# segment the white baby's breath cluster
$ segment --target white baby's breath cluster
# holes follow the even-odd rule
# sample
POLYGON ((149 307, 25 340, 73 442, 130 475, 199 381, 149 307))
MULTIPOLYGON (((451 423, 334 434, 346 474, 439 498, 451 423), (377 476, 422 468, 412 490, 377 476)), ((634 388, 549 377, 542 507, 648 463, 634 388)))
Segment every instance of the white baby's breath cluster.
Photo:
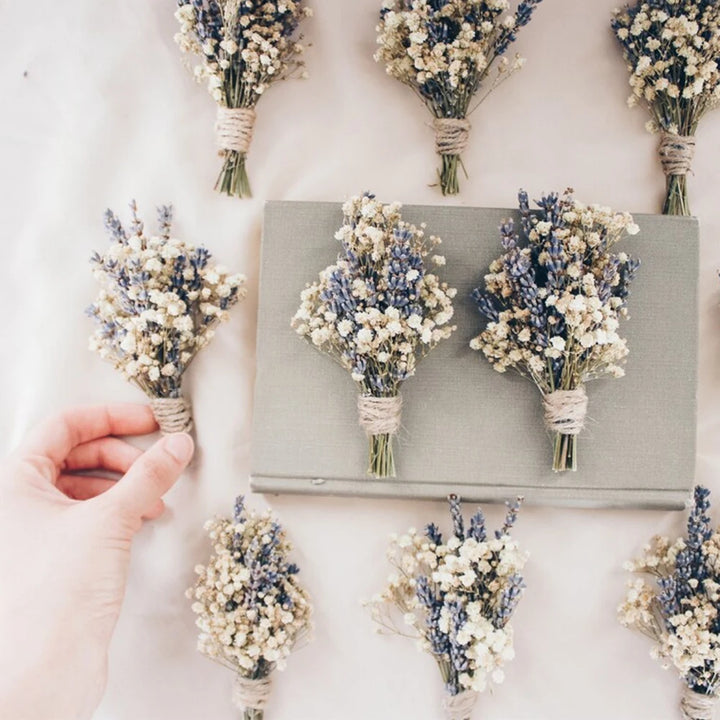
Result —
POLYGON ((213 554, 207 564, 196 567, 197 582, 186 594, 193 600, 192 609, 198 616, 196 622, 199 629, 198 651, 249 678, 264 678, 275 668, 283 670, 288 657, 299 641, 308 635, 311 628, 311 605, 308 595, 297 580, 298 568, 287 560, 292 547, 286 537, 285 532, 270 511, 259 513, 245 509, 243 499, 239 497, 233 518, 217 518, 206 523, 205 528, 213 545, 213 554))
POLYGON ((448 693, 455 695, 466 690, 482 693, 489 685, 504 682, 504 664, 514 658, 513 631, 509 621, 524 587, 521 574, 528 557, 509 534, 519 505, 513 502, 505 526, 491 537, 487 537, 482 514, 478 511, 466 533, 461 520, 459 501, 453 499, 450 504, 455 524, 454 534, 445 541, 433 524, 423 534, 412 528, 402 536, 392 536, 386 555, 394 570, 385 589, 368 603, 373 618, 378 625, 378 631, 416 638, 421 651, 430 653, 439 665, 448 693))
POLYGON ((539 201, 543 211, 538 215, 529 213, 526 193, 520 192, 520 203, 527 245, 520 246, 512 221, 500 228, 507 253, 490 264, 484 289, 475 292, 479 307, 489 320, 483 332, 471 341, 471 347, 482 352, 498 372, 513 369, 528 377, 546 394, 558 389, 573 389, 589 380, 605 375, 620 377, 625 373, 622 364, 628 353, 626 340, 618 334, 619 321, 627 316, 627 287, 637 263, 624 252, 614 254, 609 250, 627 234, 634 235, 640 230, 629 213, 617 213, 606 207, 579 203, 568 193, 562 197, 551 195, 539 201))
POLYGON ((245 296, 245 278, 213 263, 206 249, 171 236, 171 207, 159 207, 160 231, 156 236, 146 232, 133 201, 131 205, 133 222, 127 231, 115 215, 107 210, 105 224, 112 242, 103 254, 95 253, 91 259, 94 275, 101 286, 97 299, 87 312, 96 321, 97 327, 90 339, 90 349, 111 362, 122 374, 152 398, 179 397, 182 375, 194 357, 213 337, 215 324, 228 320, 230 307, 245 296))
POLYGON ((720 531, 711 529, 707 515, 707 489, 695 488, 696 501, 690 516, 687 536, 672 541, 666 537, 656 536, 644 548, 641 556, 625 564, 625 569, 642 576, 649 576, 653 581, 640 576, 629 580, 626 596, 618 609, 618 618, 622 625, 640 631, 653 641, 650 655, 661 661, 664 668, 674 667, 690 688, 703 695, 715 695, 720 689, 720 571, 720 531))
POLYGON ((311 9, 301 0, 212 0, 205 2, 198 0, 180 0, 176 15, 181 27, 175 38, 182 51, 199 57, 200 61, 194 68, 194 74, 199 81, 207 81, 209 91, 217 102, 231 108, 254 107, 258 99, 272 83, 302 71, 304 47, 295 33, 300 20, 312 15, 311 9))
POLYGON ((343 248, 336 262, 321 272, 318 280, 301 292, 301 304, 292 320, 292 327, 319 349, 326 352, 349 371, 363 394, 385 397, 396 395, 399 385, 414 374, 418 360, 456 329, 449 324, 453 316, 452 300, 457 293, 426 267, 426 263, 443 266, 445 259, 434 252, 441 239, 425 235, 423 224, 419 228, 402 220, 400 203, 383 204, 368 193, 348 200, 342 207, 346 222, 335 235, 343 248))
POLYGON ((627 103, 632 107, 640 101, 648 106, 654 118, 647 124, 651 133, 660 130, 679 135, 693 135, 701 116, 720 102, 720 3, 694 0, 653 0, 617 10, 614 15, 613 28, 622 46, 628 66, 632 91, 627 103))

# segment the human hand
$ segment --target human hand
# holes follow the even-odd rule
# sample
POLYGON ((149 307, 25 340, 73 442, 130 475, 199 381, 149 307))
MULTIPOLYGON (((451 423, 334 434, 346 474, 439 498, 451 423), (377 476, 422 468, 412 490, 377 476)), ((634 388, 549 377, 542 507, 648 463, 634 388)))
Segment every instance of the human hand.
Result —
POLYGON ((107 650, 120 611, 126 583, 132 538, 145 520, 158 517, 164 510, 162 495, 173 485, 192 457, 194 443, 188 434, 167 435, 144 453, 116 436, 147 434, 158 428, 149 407, 140 405, 75 408, 41 424, 0 467, 0 705, 0 717, 4 720, 71 720, 90 717, 100 701, 107 681, 107 650), (100 470, 123 474, 118 481, 76 472, 100 470))

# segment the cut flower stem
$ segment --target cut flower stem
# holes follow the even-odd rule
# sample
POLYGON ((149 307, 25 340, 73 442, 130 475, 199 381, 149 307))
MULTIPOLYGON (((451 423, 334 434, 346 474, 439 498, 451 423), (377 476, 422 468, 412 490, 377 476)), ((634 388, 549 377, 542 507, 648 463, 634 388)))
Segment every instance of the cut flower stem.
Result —
POLYGON ((396 472, 393 451, 392 441, 393 435, 385 433, 383 434, 369 436, 369 462, 368 473, 374 477, 381 478, 396 477, 396 472))
POLYGON ((553 446, 553 471, 557 472, 569 470, 573 471, 577 471, 577 435, 569 435, 556 433, 554 437, 553 446))
POLYGON ((225 151, 225 158, 215 186, 215 190, 230 196, 241 198, 248 198, 252 197, 251 189, 246 169, 246 154, 231 150, 225 151))

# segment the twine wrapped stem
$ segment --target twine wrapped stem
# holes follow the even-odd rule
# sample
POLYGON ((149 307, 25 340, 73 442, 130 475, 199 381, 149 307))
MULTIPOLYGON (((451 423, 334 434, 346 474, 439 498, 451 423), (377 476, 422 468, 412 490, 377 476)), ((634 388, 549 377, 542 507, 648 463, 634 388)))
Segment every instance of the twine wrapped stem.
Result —
POLYGON ((443 707, 444 715, 446 720, 469 720, 478 698, 478 693, 471 690, 466 690, 455 695, 448 695, 443 702, 443 707))
POLYGON ((170 434, 182 432, 188 432, 192 429, 193 425, 190 403, 183 397, 176 398, 154 398, 149 402, 156 420, 163 434, 170 434))
POLYGON ((435 132, 435 138, 436 152, 442 157, 442 167, 440 171, 440 181, 441 189, 444 195, 450 195, 459 193, 459 184, 457 176, 458 163, 462 164, 460 157, 467 147, 469 139, 469 134, 471 126, 468 120, 464 118, 434 118, 433 125, 435 132))
POLYGON ((691 135, 681 135, 670 133, 662 133, 659 150, 659 154, 663 170, 666 176, 666 197, 663 209, 663 214, 684 215, 691 215, 690 211, 687 190, 687 176, 691 171, 692 162, 694 158, 696 143, 695 137, 691 135))
POLYGON ((243 720, 263 720, 264 710, 270 697, 271 687, 271 679, 269 675, 262 678, 253 679, 244 677, 236 674, 233 690, 232 700, 236 707, 243 711, 243 720))
POLYGON ((680 707, 683 720, 712 720, 715 706, 718 698, 714 695, 706 695, 696 692, 685 685, 680 703, 680 707))
POLYGON ((224 164, 215 187, 219 191, 232 196, 243 197, 251 197, 251 190, 245 166, 246 158, 252 140, 256 114, 254 108, 231 108, 218 106, 215 126, 216 140, 220 154, 224 156, 224 164))
POLYGON ((546 427, 554 436, 553 471, 577 470, 577 437, 584 428, 588 404, 588 399, 583 385, 574 389, 566 390, 558 390, 543 395, 544 420, 546 427))
POLYGON ((368 395, 359 395, 357 403, 359 424, 365 431, 369 439, 369 461, 368 474, 378 478, 395 477, 395 468, 392 443, 392 438, 399 431, 401 424, 402 402, 402 396, 398 394, 391 397, 376 397, 368 395))

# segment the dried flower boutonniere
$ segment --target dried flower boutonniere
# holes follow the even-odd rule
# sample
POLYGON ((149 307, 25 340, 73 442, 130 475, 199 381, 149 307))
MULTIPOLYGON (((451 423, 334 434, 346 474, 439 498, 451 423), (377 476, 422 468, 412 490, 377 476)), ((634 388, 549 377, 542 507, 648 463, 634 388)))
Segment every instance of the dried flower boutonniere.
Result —
POLYGON ((136 385, 150 398, 153 411, 162 431, 168 433, 191 430, 192 425, 191 406, 182 393, 182 376, 195 356, 213 337, 215 324, 229 319, 228 309, 246 295, 244 275, 231 273, 212 262, 209 250, 171 237, 172 208, 165 206, 158 208, 160 231, 156 236, 146 233, 143 222, 138 218, 136 204, 131 202, 132 222, 127 230, 110 209, 105 214, 105 226, 111 238, 111 245, 103 254, 94 253, 91 259, 94 274, 101 286, 97 300, 88 308, 88 314, 96 321, 97 327, 90 340, 90 348, 109 361, 130 381, 136 385))
POLYGON ((538 201, 540 213, 531 212, 525 191, 519 193, 522 239, 511 220, 504 222, 500 229, 504 254, 491 264, 483 286, 473 292, 480 313, 488 320, 485 330, 471 342, 471 347, 482 352, 499 373, 512 368, 532 381, 542 393, 546 427, 554 435, 553 471, 577 469, 577 438, 584 426, 588 400, 585 390, 585 382, 604 376, 621 377, 624 373, 622 365, 629 351, 625 339, 618 334, 620 320, 629 316, 626 306, 630 285, 640 262, 623 252, 615 253, 612 248, 627 234, 634 235, 640 230, 629 213, 618 213, 597 205, 586 205, 574 200, 569 189, 561 196, 554 192, 538 201))
POLYGON ((401 0, 385 0, 381 10, 377 41, 379 46, 374 59, 385 64, 387 73, 411 88, 421 99, 432 114, 436 140, 436 150, 442 160, 439 181, 443 196, 459 193, 458 165, 462 166, 461 156, 468 144, 470 129, 469 115, 500 83, 524 64, 524 59, 518 55, 511 61, 505 57, 506 50, 515 40, 519 29, 528 24, 540 0, 521 0, 515 11, 510 11, 510 0, 417 0, 411 3, 401 0))
POLYGON ((509 621, 517 606, 525 586, 521 573, 528 558, 509 534, 516 520, 521 498, 508 504, 508 512, 503 526, 489 538, 482 510, 477 510, 466 529, 459 499, 452 494, 449 499, 453 533, 446 540, 436 525, 430 523, 422 535, 413 529, 401 537, 392 537, 387 558, 396 570, 384 591, 368 603, 379 631, 418 638, 420 649, 431 654, 437 663, 445 684, 446 696, 443 706, 447 720, 469 720, 480 692, 504 680, 503 665, 514 657, 512 626, 509 621))
POLYGON ((630 106, 645 104, 652 116, 647 125, 649 132, 660 133, 659 155, 666 178, 666 195, 663 210, 665 214, 690 215, 687 187, 687 181, 695 151, 695 134, 700 121, 707 112, 720 104, 720 2, 705 0, 648 0, 616 10, 611 25, 619 41, 629 70, 632 93, 627 101, 630 106))
POLYGON ((244 498, 240 496, 236 501, 233 518, 217 518, 208 522, 205 527, 213 546, 214 553, 206 565, 195 567, 198 578, 193 588, 187 591, 188 598, 193 600, 192 609, 198 616, 196 622, 199 629, 198 650, 206 656, 227 667, 236 674, 233 701, 242 712, 244 720, 262 720, 271 689, 271 674, 274 669, 283 670, 288 657, 300 641, 310 636, 312 608, 308 594, 298 581, 298 566, 288 560, 292 548, 282 527, 270 511, 259 513, 246 509, 244 498))
POLYGON ((662 662, 664 669, 673 665, 685 684, 680 709, 684 720, 711 720, 720 692, 720 531, 711 527, 709 493, 706 488, 698 486, 694 490, 685 536, 672 541, 666 537, 656 536, 644 549, 642 556, 626 564, 626 569, 655 579, 651 582, 643 577, 629 580, 626 598, 617 610, 621 624, 646 634, 654 643, 651 655, 662 662))
POLYGON ((418 361, 456 328, 449 323, 453 315, 452 297, 457 293, 430 271, 429 264, 444 265, 446 259, 432 253, 440 242, 439 238, 425 235, 424 230, 402 220, 399 203, 383 204, 367 193, 344 203, 345 222, 335 236, 343 246, 337 261, 322 271, 317 282, 307 286, 301 295, 302 302, 292 321, 292 327, 320 350, 327 353, 349 371, 359 390, 358 403, 359 422, 369 437, 369 474, 379 478, 396 476, 392 439, 400 428, 402 403, 400 388, 403 382, 414 375, 418 361))
POLYGON ((246 168, 246 159, 252 138, 256 115, 255 108, 261 96, 273 83, 293 76, 304 75, 303 46, 297 32, 300 22, 312 13, 303 0, 179 0, 176 16, 182 28, 175 38, 182 51, 200 57, 200 62, 194 69, 195 78, 207 81, 209 91, 218 104, 216 127, 217 144, 224 161, 215 189, 232 196, 251 197, 251 190, 246 168))

